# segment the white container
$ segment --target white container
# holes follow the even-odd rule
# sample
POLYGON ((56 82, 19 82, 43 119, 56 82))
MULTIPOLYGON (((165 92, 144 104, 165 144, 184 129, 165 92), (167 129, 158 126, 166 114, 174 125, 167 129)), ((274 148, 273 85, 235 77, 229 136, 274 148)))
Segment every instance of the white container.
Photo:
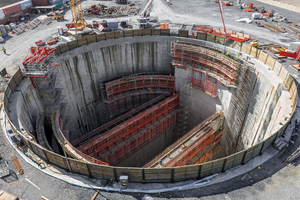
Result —
POLYGON ((1 8, 0 11, 0 20, 1 20, 5 19, 5 15, 3 10, 1 8))
POLYGON ((5 27, 7 31, 11 31, 11 27, 9 25, 5 25, 5 27))
POLYGON ((63 31, 61 26, 58 26, 57 29, 58 29, 58 33, 59 35, 63 35, 63 31))
POLYGON ((300 45, 300 42, 294 42, 290 43, 290 44, 288 48, 289 50, 294 51, 296 52, 298 49, 300 45))
POLYGON ((20 1, 19 3, 21 7, 22 10, 25 10, 33 6, 32 0, 22 0, 24 1, 20 1))
POLYGON ((260 13, 253 13, 252 15, 252 19, 261 19, 261 17, 260 13))

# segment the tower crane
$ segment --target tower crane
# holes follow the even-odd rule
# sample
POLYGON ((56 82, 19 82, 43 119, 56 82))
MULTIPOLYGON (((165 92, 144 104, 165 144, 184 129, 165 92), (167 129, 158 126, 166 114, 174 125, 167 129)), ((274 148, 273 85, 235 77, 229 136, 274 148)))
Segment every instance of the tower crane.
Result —
POLYGON ((72 22, 69 27, 68 30, 69 34, 70 32, 70 30, 73 26, 75 29, 75 34, 71 34, 77 36, 81 33, 82 35, 87 34, 94 30, 89 30, 86 28, 91 26, 85 21, 85 20, 83 16, 83 12, 80 0, 69 0, 70 7, 72 15, 72 22))

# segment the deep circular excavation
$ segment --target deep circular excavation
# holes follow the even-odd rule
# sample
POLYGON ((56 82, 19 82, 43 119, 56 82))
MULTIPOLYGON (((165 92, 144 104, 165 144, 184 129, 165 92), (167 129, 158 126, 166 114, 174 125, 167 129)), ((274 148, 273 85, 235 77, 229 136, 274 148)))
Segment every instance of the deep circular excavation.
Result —
POLYGON ((269 62, 277 62, 261 52, 257 59, 244 53, 251 53, 251 46, 215 36, 198 34, 199 39, 174 36, 156 35, 154 29, 150 37, 147 33, 141 37, 130 37, 126 36, 110 39, 94 38, 82 39, 57 47, 55 61, 61 65, 52 71, 49 78, 39 83, 38 94, 33 93, 31 81, 25 79, 19 84, 24 98, 17 94, 14 104, 21 109, 11 111, 22 120, 16 123, 15 119, 11 119, 18 129, 28 130, 32 124, 37 129, 36 137, 43 150, 38 145, 30 143, 35 153, 55 164, 71 171, 97 178, 118 180, 119 175, 128 175, 131 182, 171 182, 199 178, 229 169, 247 161, 263 152, 282 131, 293 110, 290 94, 282 83, 284 78, 286 84, 293 84, 283 69, 279 74, 273 72, 279 67, 276 63, 272 71, 268 70, 269 62), (30 122, 21 117, 21 113, 25 113, 36 121, 30 122), (72 159, 64 159, 65 154, 72 159))

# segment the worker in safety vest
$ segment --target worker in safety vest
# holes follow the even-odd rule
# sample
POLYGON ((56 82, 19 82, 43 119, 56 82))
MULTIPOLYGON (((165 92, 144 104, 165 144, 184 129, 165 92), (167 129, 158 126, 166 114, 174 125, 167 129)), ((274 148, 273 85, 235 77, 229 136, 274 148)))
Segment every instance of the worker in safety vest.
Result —
POLYGON ((236 58, 239 59, 239 54, 237 54, 236 58))
POLYGON ((2 50, 6 55, 6 50, 3 46, 2 50))

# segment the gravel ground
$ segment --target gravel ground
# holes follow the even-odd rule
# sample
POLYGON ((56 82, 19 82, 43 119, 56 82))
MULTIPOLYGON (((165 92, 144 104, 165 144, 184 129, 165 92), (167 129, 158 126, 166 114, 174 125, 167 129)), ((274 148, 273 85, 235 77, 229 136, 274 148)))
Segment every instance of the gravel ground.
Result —
MULTIPOLYGON (((181 192, 172 192, 153 195, 137 194, 127 194, 100 192, 96 199, 129 199, 159 199, 266 199, 300 199, 300 173, 299 157, 293 164, 283 163, 281 162, 296 149, 293 145, 290 149, 283 150, 273 158, 261 165, 261 169, 255 169, 249 172, 247 176, 243 175, 226 182, 217 184, 213 186, 181 192)), ((19 161, 25 172, 24 175, 16 175, 18 180, 11 178, 12 182, 8 183, 0 179, 0 188, 17 196, 21 199, 27 199, 32 200, 39 199, 43 196, 49 199, 91 199, 95 192, 94 190, 77 187, 49 176, 32 167, 23 160, 7 143, 1 130, 0 135, 0 153, 3 158, 8 161, 9 167, 12 171, 16 172, 16 168, 11 160, 11 155, 17 155, 19 161), (25 177, 36 184, 41 190, 39 190, 26 181, 25 177)), ((199 5, 199 1, 192 0, 186 1, 173 0, 173 4, 170 8, 164 1, 157 0, 153 2, 152 16, 158 16, 160 21, 176 23, 192 23, 222 27, 220 16, 218 10, 218 6, 213 2, 200 1, 206 3, 199 5)), ((19 36, 11 35, 7 38, 5 43, 0 45, 0 47, 5 46, 7 50, 8 56, 0 55, 0 68, 7 67, 9 73, 15 70, 14 63, 22 62, 30 46, 33 46, 35 41, 40 40, 48 41, 53 34, 57 34, 57 26, 63 26, 65 23, 70 22, 71 16, 70 12, 66 13, 64 22, 54 22, 49 25, 41 25, 33 30, 26 29, 26 31, 19 36)), ((233 20, 246 16, 250 17, 250 13, 243 12, 235 6, 224 8, 226 25, 231 29, 238 30, 243 30, 248 33, 264 42, 270 41, 286 45, 292 40, 281 35, 277 35, 265 29, 260 29, 250 24, 238 24, 233 20)), ((273 8, 269 5, 263 4, 267 9, 273 9, 291 19, 299 20, 299 15, 283 9, 273 8)), ((288 66, 287 69, 300 83, 300 74, 288 66)), ((299 147, 300 141, 296 136, 292 139, 296 141, 295 146, 299 147)), ((83 4, 93 3, 95 1, 84 1, 83 4)), ((96 1, 105 4, 107 1, 96 1)), ((261 3, 253 2, 259 6, 261 3)), ((292 61, 286 60, 286 64, 292 61)), ((248 2, 248 0, 242 2, 248 2)))

